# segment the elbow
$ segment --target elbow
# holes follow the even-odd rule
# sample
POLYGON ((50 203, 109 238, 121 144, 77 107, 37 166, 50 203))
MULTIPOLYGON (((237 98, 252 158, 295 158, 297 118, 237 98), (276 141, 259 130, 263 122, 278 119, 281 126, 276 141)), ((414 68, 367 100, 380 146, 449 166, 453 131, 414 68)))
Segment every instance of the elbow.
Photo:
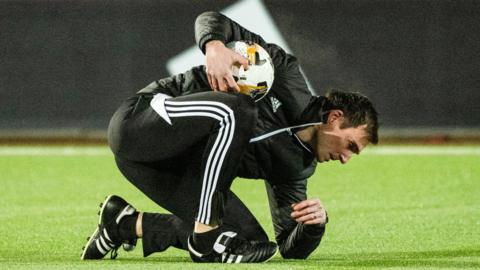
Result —
POLYGON ((221 15, 219 12, 215 11, 206 11, 204 12, 203 12, 197 16, 196 20, 198 21, 200 19, 204 18, 215 17, 221 15))
POLYGON ((194 24, 213 24, 211 23, 217 24, 221 24, 228 20, 228 17, 227 17, 223 14, 217 11, 207 11, 200 13, 197 17, 194 24))
POLYGON ((306 249, 302 248, 289 248, 284 245, 280 245, 279 247, 280 255, 281 255, 283 259, 290 259, 303 260, 307 259, 313 250, 306 249))
POLYGON ((194 27, 195 31, 195 39, 197 44, 205 54, 205 47, 204 49, 205 43, 209 40, 213 39, 222 40, 224 43, 224 38, 222 34, 225 21, 225 17, 221 14, 217 12, 213 11, 206 11, 197 16, 194 27))
POLYGON ((207 12, 203 12, 196 17, 195 22, 195 28, 196 28, 202 25, 204 22, 209 20, 209 18, 210 18, 216 14, 218 12, 210 11, 205 11, 207 12))

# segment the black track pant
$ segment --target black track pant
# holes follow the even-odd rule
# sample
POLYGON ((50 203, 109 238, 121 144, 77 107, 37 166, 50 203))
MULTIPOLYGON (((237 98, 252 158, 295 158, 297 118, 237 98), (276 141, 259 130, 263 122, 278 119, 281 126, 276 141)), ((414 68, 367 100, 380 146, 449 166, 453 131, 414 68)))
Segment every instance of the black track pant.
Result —
MULTIPOLYGON (((167 98, 161 94, 156 96, 140 95, 127 99, 115 113, 111 120, 108 133, 109 144, 115 156, 118 168, 129 181, 155 202, 179 218, 191 230, 194 221, 214 225, 220 223, 224 215, 234 217, 237 208, 246 208, 229 190, 231 184, 236 175, 236 171, 253 131, 257 112, 253 101, 246 95, 212 92, 205 92, 196 94, 171 98, 167 98), (229 212, 227 207, 229 202, 236 201, 229 212)), ((239 228, 243 221, 239 219, 233 226, 239 228)))
MULTIPOLYGON (((187 242, 188 236, 192 233, 194 224, 193 222, 186 222, 174 215, 170 214, 144 213, 142 222, 143 238, 143 253, 145 257, 155 252, 160 252, 165 250, 171 246, 185 250, 189 250, 187 242)), ((235 231, 239 236, 249 240, 262 241, 267 241, 268 237, 262 227, 248 209, 233 192, 228 191, 226 195, 225 210, 225 216, 223 220, 223 231, 235 231)))

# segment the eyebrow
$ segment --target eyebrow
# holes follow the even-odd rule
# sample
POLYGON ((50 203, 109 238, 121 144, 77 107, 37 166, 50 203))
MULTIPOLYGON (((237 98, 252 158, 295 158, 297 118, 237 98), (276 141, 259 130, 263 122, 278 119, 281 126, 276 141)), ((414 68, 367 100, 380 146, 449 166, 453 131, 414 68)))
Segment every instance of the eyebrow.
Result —
POLYGON ((357 143, 353 141, 351 141, 349 145, 349 149, 356 154, 359 154, 359 149, 357 143))

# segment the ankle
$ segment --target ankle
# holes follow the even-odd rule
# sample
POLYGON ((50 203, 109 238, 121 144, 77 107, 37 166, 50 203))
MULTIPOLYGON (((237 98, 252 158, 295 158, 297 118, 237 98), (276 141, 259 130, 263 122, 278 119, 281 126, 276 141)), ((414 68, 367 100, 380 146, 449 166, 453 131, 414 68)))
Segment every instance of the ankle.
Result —
POLYGON ((140 215, 139 212, 135 212, 135 213, 131 215, 125 216, 120 220, 118 228, 118 234, 121 239, 121 241, 130 240, 134 240, 138 238, 136 227, 137 222, 140 215))
POLYGON ((197 222, 195 222, 194 231, 194 233, 205 233, 215 229, 219 227, 218 225, 212 226, 210 226, 210 225, 197 222))
POLYGON ((196 250, 201 253, 206 254, 210 253, 212 251, 213 247, 214 244, 218 237, 221 233, 222 232, 220 227, 216 227, 216 228, 210 230, 206 232, 199 233, 195 232, 192 235, 193 244, 196 250))
POLYGON ((139 212, 136 222, 135 228, 136 232, 137 238, 142 238, 143 234, 142 222, 143 220, 143 212, 139 212))

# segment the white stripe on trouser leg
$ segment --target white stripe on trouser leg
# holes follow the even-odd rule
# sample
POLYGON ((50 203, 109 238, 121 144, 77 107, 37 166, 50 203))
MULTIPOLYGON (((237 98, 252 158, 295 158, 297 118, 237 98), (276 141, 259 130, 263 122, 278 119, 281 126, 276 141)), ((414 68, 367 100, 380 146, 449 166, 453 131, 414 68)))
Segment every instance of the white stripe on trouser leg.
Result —
MULTIPOLYGON (((208 200, 211 196, 208 195, 215 189, 216 184, 212 183, 212 172, 216 167, 216 162, 217 158, 214 158, 213 163, 211 158, 216 155, 214 153, 218 153, 217 149, 224 144, 225 138, 224 134, 225 128, 224 129, 223 119, 217 115, 203 112, 196 112, 172 113, 172 112, 168 115, 173 118, 175 117, 196 116, 205 116, 214 118, 220 121, 220 125, 221 127, 218 134, 213 146, 210 152, 205 168, 204 176, 200 201, 199 214, 198 220, 203 223, 207 223, 205 219, 209 220, 209 213, 208 200)), ((178 110, 178 106, 174 109, 178 110)))
MULTIPOLYGON (((203 110, 215 111, 223 116, 223 118, 227 124, 224 126, 222 121, 216 117, 215 118, 220 121, 221 128, 217 137, 216 144, 212 148, 210 156, 207 162, 206 170, 204 176, 204 188, 202 188, 202 195, 201 202, 208 202, 206 207, 204 203, 201 204, 199 213, 202 215, 207 215, 206 220, 209 221, 211 213, 211 199, 213 196, 213 190, 215 189, 218 176, 226 151, 232 140, 234 129, 234 115, 230 108, 221 103, 213 102, 174 102, 166 101, 166 104, 177 105, 183 105, 180 107, 168 107, 169 110, 180 111, 203 110), (219 142, 218 138, 223 138, 220 142, 220 146, 225 145, 225 138, 227 138, 227 149, 222 149, 218 152, 216 146, 219 142), (218 110, 217 108, 209 106, 194 106, 197 105, 203 105, 205 104, 219 106, 224 110, 218 110), (222 134, 226 129, 228 132, 226 137, 222 134), (211 167, 212 156, 214 158, 213 163, 213 167, 211 167), (185 104, 188 104, 192 106, 183 106, 185 104), (213 177, 214 183, 210 183, 213 177), (218 153, 219 154, 211 156, 214 153, 218 153), (229 115, 232 121, 229 121, 229 115), (220 163, 217 161, 220 157, 220 163), (228 113, 226 116, 225 109, 228 113), (213 176, 212 173, 216 173, 213 176), (205 192, 205 186, 207 190, 205 192)), ((197 114, 199 113, 192 112, 192 114, 197 114)))
MULTIPOLYGON (((224 126, 222 119, 216 115, 214 116, 204 112, 175 113, 171 112, 169 115, 172 117, 191 116, 207 116, 212 117, 220 121, 220 128, 215 143, 210 152, 209 158, 207 160, 206 169, 204 175, 204 181, 203 183, 199 216, 198 220, 203 223, 209 223, 211 212, 211 202, 218 178, 219 172, 226 152, 232 140, 233 126, 230 126, 229 116, 233 116, 215 108, 190 106, 184 108, 174 107, 171 108, 176 111, 194 109, 212 110, 223 115, 223 120, 228 123, 224 126), (225 140, 227 140, 227 144, 225 149, 225 140), (224 133, 226 129, 228 133, 225 135, 224 133), (221 149, 217 151, 217 146, 221 149), (213 167, 212 164, 212 157, 213 159, 213 167)), ((168 107, 169 112, 171 107, 168 107)))
POLYGON ((214 172, 217 169, 218 165, 216 162, 218 159, 218 154, 215 153, 220 153, 224 147, 222 147, 225 143, 225 125, 223 124, 223 120, 216 115, 214 115, 202 112, 196 113, 170 113, 169 116, 173 118, 175 117, 194 116, 208 116, 216 119, 220 121, 220 129, 216 139, 208 157, 206 165, 203 179, 201 196, 200 200, 199 213, 197 220, 202 223, 209 224, 210 213, 209 200, 212 196, 211 195, 215 189, 217 180, 213 180, 214 172), (221 150, 217 149, 221 148, 221 150))
POLYGON ((197 221, 207 224, 210 223, 211 213, 211 203, 225 156, 230 146, 235 130, 235 120, 233 112, 229 107, 221 103, 208 101, 205 102, 197 101, 175 102, 166 100, 165 103, 169 117, 178 117, 201 116, 214 118, 220 122, 220 128, 216 139, 208 157, 206 165, 203 179, 199 210, 197 218, 197 221))
MULTIPOLYGON (((215 152, 214 157, 213 163, 208 175, 209 179, 213 179, 213 184, 208 186, 207 187, 207 191, 205 200, 206 204, 206 219, 209 220, 211 219, 212 200, 219 175, 224 158, 225 154, 228 150, 228 146, 224 151, 220 150, 215 152)), ((220 122, 220 130, 226 132, 230 127, 229 121, 225 121, 220 122), (223 122, 227 122, 226 124, 223 122)), ((231 135, 227 132, 225 136, 221 136, 221 140, 220 145, 223 145, 230 140, 231 142, 231 135)))
MULTIPOLYGON (((199 215, 196 219, 203 223, 208 223, 203 219, 207 219, 206 214, 208 202, 205 201, 209 198, 209 193, 211 192, 213 184, 211 178, 211 166, 212 156, 216 153, 218 148, 221 141, 224 136, 224 129, 220 129, 216 139, 212 148, 210 151, 209 158, 207 159, 207 163, 205 167, 204 177, 202 185, 202 190, 201 194, 199 211, 199 215)), ((208 113, 202 112, 193 113, 195 112, 190 112, 188 113, 170 113, 170 117, 200 116, 205 116, 214 118, 220 121, 223 119, 216 115, 208 113)))
MULTIPOLYGON (((227 151, 223 151, 219 153, 220 155, 219 159, 221 160, 221 161, 218 166, 219 166, 218 169, 211 171, 216 174, 213 176, 214 182, 214 186, 216 186, 217 182, 218 179, 221 171, 221 167, 225 158, 227 151)), ((208 202, 207 208, 208 210, 207 218, 210 220, 211 214, 211 210, 212 206, 211 206, 213 198, 214 192, 210 192, 209 195, 207 202, 208 202)), ((233 134, 227 134, 227 143, 229 146, 233 138, 233 134)), ((217 164, 215 159, 214 163, 215 162, 214 164, 217 164)), ((226 129, 228 130, 228 126, 226 129)), ((227 125, 229 125, 228 122, 227 125)), ((227 149, 228 151, 228 146, 227 149)))

